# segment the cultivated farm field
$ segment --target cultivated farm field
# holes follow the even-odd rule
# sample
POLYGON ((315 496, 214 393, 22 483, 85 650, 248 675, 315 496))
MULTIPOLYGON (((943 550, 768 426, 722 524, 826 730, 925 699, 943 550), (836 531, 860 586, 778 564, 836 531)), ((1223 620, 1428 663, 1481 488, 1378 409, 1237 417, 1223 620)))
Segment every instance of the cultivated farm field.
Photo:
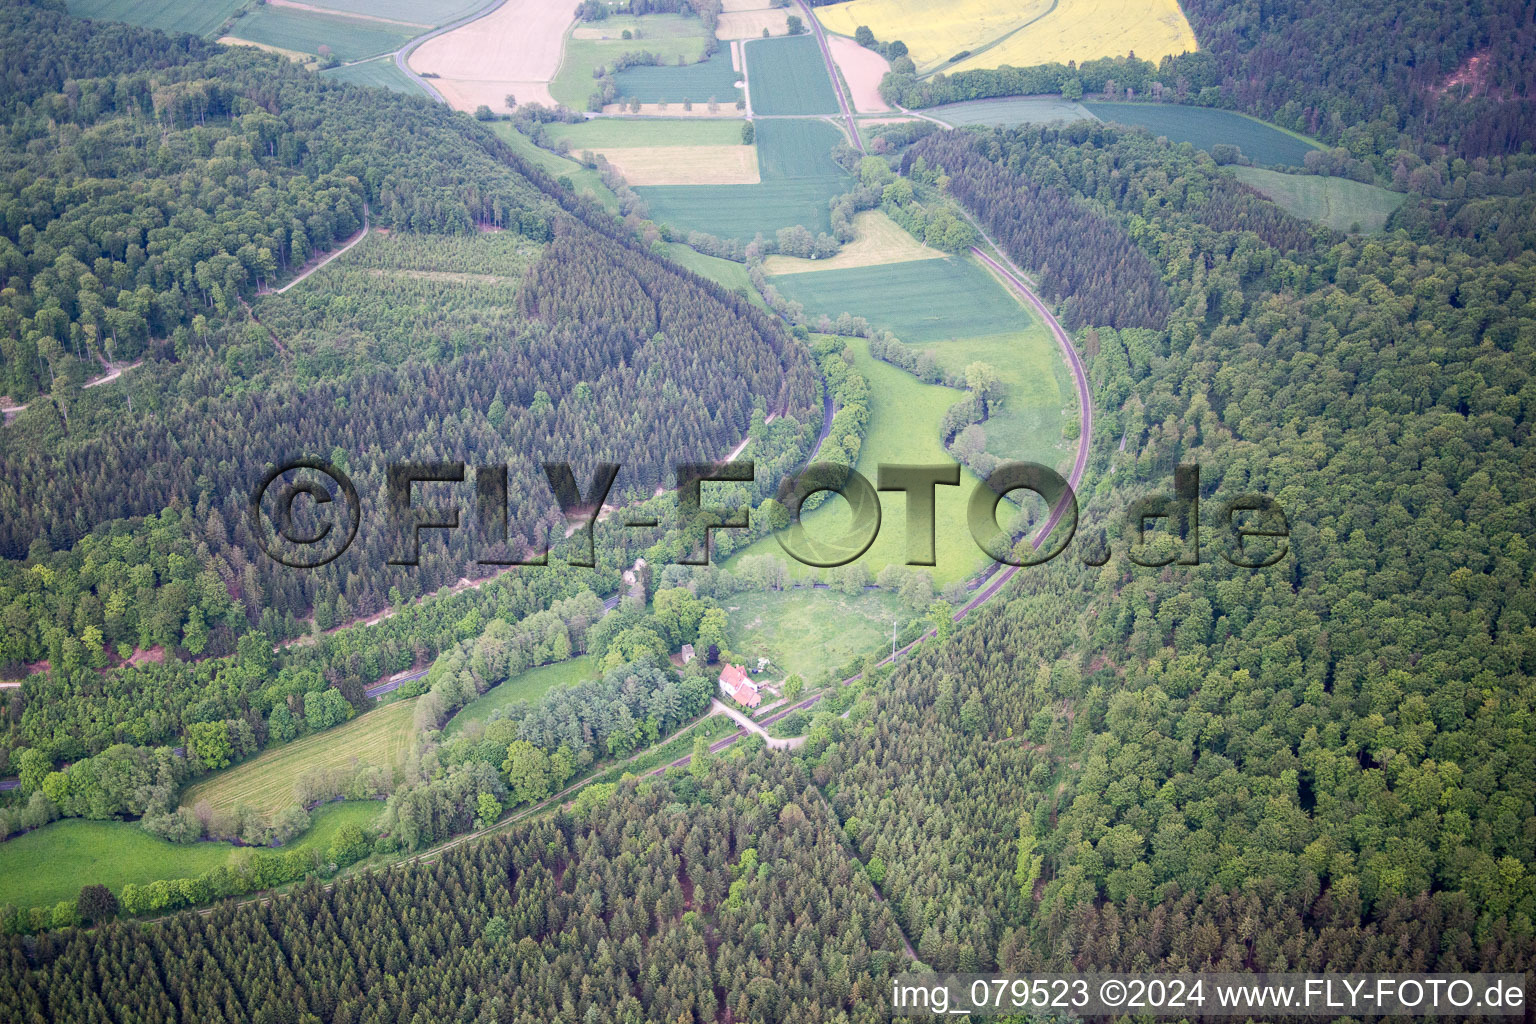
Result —
POLYGON ((890 330, 906 344, 921 345, 954 338, 1012 332, 1033 323, 1033 318, 978 265, 966 258, 949 257, 850 269, 776 276, 770 280, 787 298, 803 303, 808 313, 836 316, 845 311, 866 318, 875 327, 890 330))
POLYGON ((1154 135, 1165 136, 1175 142, 1187 142, 1208 152, 1216 145, 1224 143, 1236 145, 1255 164, 1301 166, 1307 153, 1320 146, 1303 137, 1262 121, 1228 110, 1167 104, 1087 102, 1083 104, 1093 115, 1104 121, 1148 128, 1154 135))
POLYGON ((215 810, 232 810, 239 804, 270 814, 292 803, 294 782, 307 771, 318 768, 345 768, 356 762, 391 768, 398 766, 407 751, 411 737, 415 701, 406 699, 366 713, 344 724, 264 751, 257 757, 217 773, 183 792, 181 804, 192 808, 205 801, 215 810))
MULTIPOLYGON (((571 7, 542 0, 509 0, 489 15, 422 43, 410 53, 409 66, 419 74, 430 73, 437 76, 430 83, 455 110, 473 111, 482 103, 497 112, 508 112, 504 97, 512 93, 520 104, 534 102, 554 106, 549 86, 560 67, 567 32, 574 20, 571 7)), ((580 106, 585 104, 586 93, 582 93, 580 106)))
POLYGON ((1381 187, 1344 178, 1285 173, 1253 167, 1237 166, 1232 169, 1238 178, 1293 214, 1322 224, 1341 232, 1361 231, 1371 233, 1382 230, 1387 220, 1405 200, 1406 196, 1381 187))
POLYGON ((1004 125, 1034 124, 1095 119, 1093 114, 1081 104, 1054 96, 1025 96, 993 98, 943 105, 925 109, 925 114, 958 127, 980 124, 987 125, 1004 125))
POLYGON ((235 23, 231 33, 241 40, 316 55, 321 46, 328 46, 332 54, 340 60, 349 61, 397 50, 413 37, 421 33, 417 29, 376 20, 368 20, 269 5, 260 6, 235 23))
POLYGON ((174 33, 181 32, 208 37, 243 5, 244 0, 67 0, 69 13, 80 17, 108 21, 121 21, 130 24, 174 33))
POLYGON ((335 11, 339 13, 373 17, 427 26, 443 25, 468 15, 485 6, 488 0, 302 0, 306 6, 335 11))
POLYGON ((716 185, 645 187, 636 190, 648 205, 653 219, 685 231, 703 231, 722 237, 749 240, 758 232, 770 235, 779 228, 801 224, 813 232, 830 231, 828 200, 849 190, 851 179, 830 156, 831 147, 843 136, 834 126, 819 120, 784 119, 755 121, 760 183, 755 185, 716 185))
POLYGON ((997 67, 1002 65, 1025 66, 1137 54, 1139 58, 1157 63, 1164 57, 1197 50, 1196 39, 1176 0, 1056 0, 1050 10, 989 47, 976 48, 972 57, 955 62, 944 70, 957 71, 997 67))
POLYGON ((774 662, 763 678, 779 681, 794 672, 808 683, 814 683, 822 674, 858 655, 888 649, 893 620, 903 627, 913 617, 892 593, 876 590, 850 595, 828 589, 795 588, 779 591, 740 592, 727 599, 730 646, 754 665, 757 657, 768 657, 774 662))
POLYGON ((945 65, 956 52, 978 48, 1046 13, 1056 4, 1054 0, 961 0, 952 3, 941 0, 855 0, 814 9, 816 15, 826 30, 851 38, 859 25, 868 26, 880 41, 904 40, 920 73, 945 65))
POLYGON ((816 39, 811 34, 791 37, 751 40, 744 44, 752 109, 755 114, 772 115, 824 115, 837 113, 840 108, 816 39))
POLYGON ((493 711, 507 706, 518 700, 534 703, 545 693, 556 687, 568 685, 596 675, 596 665, 591 657, 581 656, 563 662, 532 668, 492 688, 460 710, 449 722, 444 729, 445 736, 453 736, 470 724, 487 721, 493 711))
MULTIPOLYGON (((670 112, 681 113, 684 100, 691 101, 696 112, 706 112, 708 100, 713 97, 720 106, 722 116, 736 116, 735 104, 741 93, 736 84, 742 77, 732 66, 729 49, 723 46, 707 59, 701 60, 703 44, 702 36, 689 51, 690 63, 635 66, 614 74, 614 81, 621 97, 640 100, 644 104, 668 103, 670 112)), ((586 93, 582 95, 578 110, 585 106, 586 93)), ((584 89, 590 94, 592 87, 590 77, 584 89)), ((561 80, 567 73, 562 67, 561 80)), ((624 47, 633 48, 635 44, 629 43, 624 47)))
POLYGON ((741 144, 741 122, 734 119, 623 119, 607 118, 566 125, 551 125, 545 132, 555 141, 569 141, 573 156, 589 151, 603 155, 630 185, 751 184, 760 181, 756 147, 741 144))

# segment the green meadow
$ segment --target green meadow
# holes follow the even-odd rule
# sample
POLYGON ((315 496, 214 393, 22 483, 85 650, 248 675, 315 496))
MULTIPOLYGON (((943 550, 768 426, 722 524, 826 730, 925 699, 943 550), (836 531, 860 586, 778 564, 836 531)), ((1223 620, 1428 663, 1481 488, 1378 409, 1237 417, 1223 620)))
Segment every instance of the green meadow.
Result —
POLYGON ((585 655, 565 661, 530 669, 492 688, 460 710, 445 727, 444 736, 453 736, 472 723, 486 721, 494 710, 507 707, 520 699, 532 704, 551 689, 593 677, 597 670, 593 659, 585 655))
POLYGON ((210 36, 244 4, 244 0, 67 0, 67 7, 70 13, 79 17, 107 21, 118 21, 168 32, 210 36))
POLYGON ((1357 231, 1372 233, 1382 230, 1388 219, 1406 199, 1406 195, 1346 178, 1284 173, 1253 167, 1234 167, 1236 177, 1291 213, 1346 233, 1357 231))

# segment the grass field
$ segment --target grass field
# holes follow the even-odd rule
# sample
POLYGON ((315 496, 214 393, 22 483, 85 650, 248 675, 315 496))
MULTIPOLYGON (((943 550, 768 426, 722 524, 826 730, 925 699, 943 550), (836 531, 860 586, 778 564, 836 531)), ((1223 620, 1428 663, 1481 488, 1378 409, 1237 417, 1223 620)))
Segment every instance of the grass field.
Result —
MULTIPOLYGON (((0 904, 22 907, 49 905, 76 897, 85 884, 104 884, 118 894, 125 884, 195 876, 230 861, 237 848, 224 842, 203 842, 185 845, 170 843, 147 834, 135 823, 66 819, 0 844, 0 904)), ((384 807, 379 802, 346 802, 327 805, 314 811, 311 827, 290 847, 327 850, 336 831, 346 823, 369 825, 384 807)))
POLYGON ((979 266, 967 258, 946 258, 824 272, 783 275, 770 279, 786 298, 804 303, 807 313, 836 316, 845 311, 865 318, 876 327, 890 330, 907 344, 920 345, 955 338, 1014 332, 1034 322, 1032 317, 979 266))
POLYGON ((1233 167, 1237 177, 1295 215, 1321 223, 1340 232, 1376 232, 1382 230, 1387 220, 1407 196, 1380 187, 1343 178, 1284 173, 1252 167, 1233 167))
POLYGON ((1076 449, 1061 436, 1074 391, 1070 373, 1045 326, 1035 323, 1024 330, 1004 334, 962 338, 925 346, 946 373, 960 375, 971 362, 983 361, 996 368, 1004 388, 1003 402, 994 405, 982 427, 987 440, 985 450, 1001 459, 1027 461, 1059 468, 1075 456, 1076 449))
POLYGON ((832 146, 842 137, 836 128, 822 121, 785 119, 756 121, 756 141, 761 182, 755 185, 684 186, 643 187, 636 190, 647 203, 652 219, 685 231, 698 230, 722 237, 749 240, 758 232, 771 236, 777 229, 801 223, 814 233, 831 230, 827 201, 851 188, 851 178, 829 157, 832 146))
POLYGON ((691 271, 717 283, 728 289, 745 293, 751 302, 761 308, 766 308, 766 303, 751 284, 744 264, 700 253, 681 242, 658 243, 663 255, 691 271))
POLYGON ((386 55, 374 59, 351 65, 327 69, 320 72, 323 76, 358 85, 382 88, 395 92, 420 94, 420 90, 412 80, 399 70, 392 55, 386 55))
POLYGON ((798 588, 792 590, 738 593, 725 602, 729 610, 729 634, 732 650, 744 654, 751 665, 759 657, 771 657, 773 664, 764 677, 777 681, 794 672, 811 684, 825 672, 858 655, 888 648, 893 620, 903 627, 912 617, 893 594, 875 590, 852 596, 829 590, 798 588))
POLYGON ((1214 145, 1224 143, 1235 144, 1253 163, 1293 166, 1301 166, 1308 152, 1319 147, 1300 136, 1270 124, 1227 110, 1166 104, 1112 103, 1089 102, 1082 105, 1101 120, 1147 127, 1154 135, 1165 136, 1175 142, 1187 142, 1209 152, 1214 145))
POLYGON ((492 130, 507 143, 515 153, 557 179, 564 177, 569 179, 574 190, 592 195, 611 211, 618 211, 617 197, 603 183, 597 172, 588 169, 576 162, 540 148, 508 122, 493 122, 491 126, 492 130))
POLYGON ((231 32, 243 40, 317 55, 320 46, 327 45, 333 56, 345 62, 396 50, 420 32, 414 29, 376 21, 319 14, 308 11, 264 5, 240 19, 231 32))
POLYGON ((566 39, 558 71, 549 85, 550 92, 557 101, 582 111, 595 87, 594 69, 607 66, 624 53, 647 51, 659 55, 665 64, 627 69, 614 75, 622 95, 639 95, 643 101, 694 99, 701 104, 713 93, 723 103, 736 100, 732 84, 737 76, 730 72, 729 54, 724 52, 726 72, 732 76, 722 87, 709 74, 710 62, 701 63, 708 40, 701 20, 668 13, 624 19, 630 28, 640 27, 641 38, 624 41, 616 30, 610 38, 585 38, 578 34, 590 26, 578 22, 566 39), (636 80, 642 83, 654 76, 663 90, 673 84, 706 90, 689 94, 674 88, 670 95, 657 96, 625 90, 625 82, 639 71, 651 72, 650 76, 642 75, 636 80), (693 77, 680 73, 694 70, 693 77), (685 62, 680 68, 676 63, 680 58, 685 62))
POLYGON ((744 54, 748 71, 751 104, 754 114, 775 115, 820 115, 837 113, 840 108, 816 39, 811 34, 801 36, 751 40, 744 43, 744 54))
POLYGON ((1193 32, 1176 0, 1057 0, 1049 11, 990 46, 973 48, 974 56, 951 64, 945 70, 956 71, 998 67, 1003 65, 1024 66, 1136 54, 1139 58, 1156 63, 1166 56, 1195 51, 1198 46, 1193 32))
POLYGON ((942 258, 944 254, 921 243, 882 212, 874 209, 857 213, 854 218, 855 238, 832 257, 817 260, 771 255, 764 262, 764 272, 770 275, 802 273, 872 266, 916 260, 942 258))
POLYGON ((361 761, 378 766, 396 767, 404 756, 411 740, 415 700, 405 700, 371 711, 337 727, 265 751, 253 759, 217 773, 183 792, 181 804, 192 807, 205 800, 214 810, 231 810, 239 803, 270 814, 292 803, 294 782, 306 771, 320 767, 339 768, 361 761))
POLYGON ((546 135, 553 140, 570 140, 572 151, 653 146, 703 146, 741 144, 743 120, 735 119, 644 118, 640 119, 601 118, 570 124, 553 123, 545 127, 546 135))
POLYGON ((243 4, 243 0, 68 0, 67 7, 71 14, 84 18, 122 22, 173 33, 187 33, 209 37, 243 4))
MULTIPOLYGON (((695 62, 681 65, 671 62, 663 65, 631 67, 615 74, 614 78, 620 97, 637 98, 644 103, 666 102, 680 108, 684 100, 691 100, 696 108, 703 108, 710 97, 717 99, 723 114, 733 114, 740 91, 735 84, 742 76, 732 68, 729 47, 721 46, 708 60, 697 60, 703 54, 703 38, 687 52, 688 59, 695 62)), ((626 49, 636 49, 636 43, 621 44, 626 49)), ((661 47, 648 44, 643 48, 660 51, 661 47)), ((592 91, 590 81, 586 87, 586 94, 592 91)), ((563 64, 560 79, 567 73, 563 64)), ((584 109, 584 96, 578 109, 584 109)), ((556 99, 561 99, 560 92, 555 92, 556 99)), ((590 45, 613 46, 608 43, 590 45)), ((685 41, 678 41, 679 50, 685 41)))
POLYGON ((1083 105, 1052 96, 1022 96, 969 101, 925 109, 924 113, 955 126, 1036 124, 1062 121, 1093 120, 1093 116, 1083 105))
POLYGON ((533 704, 547 691, 592 677, 596 672, 596 665, 590 657, 582 656, 565 661, 531 669, 494 687, 459 711, 450 721, 444 730, 445 736, 453 736, 470 723, 486 721, 494 710, 508 706, 519 699, 533 704))
MULTIPOLYGON (((869 427, 856 469, 875 484, 879 463, 948 464, 955 462, 939 441, 943 413, 964 395, 958 390, 923 383, 904 371, 870 357, 863 339, 850 339, 857 369, 869 382, 872 396, 869 427)), ((926 568, 938 585, 970 577, 986 565, 986 558, 971 538, 966 525, 966 504, 978 480, 962 468, 960 487, 936 487, 936 566, 926 568)), ((907 558, 905 496, 899 492, 881 493, 882 519, 875 543, 857 560, 875 574, 889 564, 905 564, 907 558)), ((833 539, 848 535, 851 521, 847 503, 835 497, 802 518, 808 539, 833 539)), ((801 564, 784 552, 775 536, 765 536, 734 555, 727 565, 746 555, 770 555, 783 561, 794 579, 818 578, 826 571, 801 564)), ((796 275, 807 278, 821 278, 830 275, 796 275)))

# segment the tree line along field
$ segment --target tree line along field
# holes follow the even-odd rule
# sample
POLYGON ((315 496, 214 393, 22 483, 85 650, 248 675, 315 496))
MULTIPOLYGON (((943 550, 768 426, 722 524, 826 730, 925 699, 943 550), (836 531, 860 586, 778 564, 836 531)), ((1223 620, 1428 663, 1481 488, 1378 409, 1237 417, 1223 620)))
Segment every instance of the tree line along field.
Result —
POLYGON ((263 4, 238 20, 231 29, 231 37, 277 48, 318 55, 322 46, 328 47, 330 54, 340 60, 350 61, 394 51, 420 33, 419 29, 386 22, 263 4))
POLYGON ((816 38, 807 34, 799 36, 749 40, 743 46, 753 113, 764 115, 821 115, 836 114, 840 108, 816 38))
MULTIPOLYGON (((682 54, 689 62, 680 64, 673 60, 657 65, 636 65, 615 73, 614 80, 620 99, 636 99, 645 104, 667 103, 671 109, 681 112, 686 100, 697 110, 704 111, 711 97, 719 104, 721 113, 729 116, 736 115, 735 104, 742 94, 736 84, 742 77, 732 66, 729 48, 723 45, 706 59, 701 59, 704 47, 702 37, 696 48, 682 54)), ((623 43, 624 48, 633 49, 636 43, 623 43)), ((556 98, 571 105, 557 91, 556 98)), ((577 109, 585 106, 585 95, 577 109)), ((585 92, 592 91, 589 83, 585 92)), ((566 73, 562 66, 562 79, 566 73)))
POLYGON ((801 224, 814 233, 831 230, 828 201, 850 189, 851 178, 829 155, 842 134, 827 122, 808 119, 777 119, 755 121, 760 184, 750 185, 709 185, 641 187, 635 189, 648 206, 652 220, 685 231, 700 231, 726 238, 749 240, 760 232, 770 236, 780 228, 801 224))
POLYGON ((172 33, 183 32, 201 36, 210 36, 244 5, 245 0, 68 0, 67 6, 70 13, 83 18, 108 21, 118 21, 172 33))
POLYGON ((1406 199, 1406 195, 1374 185, 1339 177, 1284 173, 1260 168, 1239 166, 1231 169, 1238 179, 1258 190, 1271 200, 1297 216, 1318 222, 1340 232, 1360 231, 1370 233, 1382 230, 1390 217, 1406 199))
POLYGON ((533 704, 548 691, 556 687, 570 684, 597 674, 594 660, 586 655, 530 669, 493 687, 477 699, 466 705, 450 720, 443 730, 445 737, 452 737, 472 723, 482 723, 488 719, 493 711, 504 708, 520 700, 533 704))
MULTIPOLYGON (((125 884, 144 884, 158 880, 194 877, 239 857, 239 847, 218 840, 179 845, 151 835, 132 823, 65 818, 0 844, 0 906, 45 906, 76 897, 83 885, 103 884, 118 894, 125 884)), ((349 801, 324 805, 311 813, 311 824, 304 834, 284 848, 327 850, 337 830, 346 824, 368 825, 379 813, 383 804, 370 801, 349 801)))
POLYGON ((240 804, 270 815, 294 802, 294 782, 307 771, 323 768, 346 768, 357 762, 392 769, 398 766, 410 746, 413 730, 414 700, 401 700, 370 711, 336 727, 271 748, 249 760, 209 776, 182 792, 181 805, 194 808, 205 802, 216 811, 230 811, 240 804))
POLYGON ((1228 144, 1238 146, 1243 154, 1256 164, 1301 166, 1308 152, 1322 147, 1318 144, 1273 125, 1239 113, 1222 109, 1165 104, 1084 102, 1083 106, 1101 120, 1146 128, 1155 136, 1165 136, 1175 142, 1187 142, 1209 153, 1215 145, 1228 144))
MULTIPOLYGON (((617 58, 627 53, 650 52, 662 60, 660 67, 675 67, 681 59, 684 67, 693 67, 704 58, 709 40, 701 19, 675 14, 655 14, 624 19, 637 37, 626 41, 618 30, 608 34, 604 23, 577 22, 566 36, 558 71, 550 83, 550 94, 559 102, 578 110, 586 110, 588 99, 596 87, 595 70, 606 66, 619 82, 628 71, 615 72, 610 65, 617 58)), ((700 102, 707 98, 706 93, 692 98, 700 102)), ((726 63, 729 67, 729 56, 726 52, 726 63)))
MULTIPOLYGON (((941 385, 925 384, 907 372, 870 356, 864 339, 847 339, 856 370, 868 380, 870 395, 869 420, 856 468, 874 484, 880 463, 951 464, 955 461, 943 446, 939 435, 944 414, 964 393, 941 385)), ((936 566, 926 568, 937 586, 970 578, 989 561, 972 539, 966 524, 967 501, 978 480, 968 469, 962 468, 959 487, 936 487, 936 566)), ((898 493, 881 493, 882 516, 876 541, 856 562, 876 575, 887 565, 905 565, 907 558, 905 497, 898 493)), ((804 515, 806 535, 812 538, 840 538, 848 534, 853 521, 846 502, 834 498, 804 515)), ((792 580, 818 580, 825 570, 803 564, 786 554, 775 537, 769 534, 735 553, 725 564, 734 565, 744 557, 767 555, 785 563, 792 580)))
POLYGON ((770 276, 837 270, 919 260, 942 259, 945 254, 920 242, 883 212, 879 210, 865 210, 856 214, 853 219, 855 239, 847 243, 833 256, 816 260, 772 254, 763 261, 763 271, 770 276))
POLYGON ((541 148, 509 122, 492 122, 491 128, 518 156, 543 170, 558 180, 563 178, 570 182, 573 191, 591 196, 612 212, 618 209, 617 196, 603 183, 600 174, 574 161, 541 148))

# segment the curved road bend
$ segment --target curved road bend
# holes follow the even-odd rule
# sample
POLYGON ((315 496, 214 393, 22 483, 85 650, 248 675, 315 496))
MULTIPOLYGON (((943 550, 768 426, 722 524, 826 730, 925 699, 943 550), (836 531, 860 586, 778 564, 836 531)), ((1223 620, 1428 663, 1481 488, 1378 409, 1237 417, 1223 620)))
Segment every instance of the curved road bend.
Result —
POLYGON ((442 103, 447 102, 440 92, 426 79, 412 70, 407 63, 411 53, 424 42, 468 24, 491 13, 503 5, 507 0, 494 0, 484 7, 450 23, 438 27, 409 41, 393 54, 397 68, 435 100, 442 103))

